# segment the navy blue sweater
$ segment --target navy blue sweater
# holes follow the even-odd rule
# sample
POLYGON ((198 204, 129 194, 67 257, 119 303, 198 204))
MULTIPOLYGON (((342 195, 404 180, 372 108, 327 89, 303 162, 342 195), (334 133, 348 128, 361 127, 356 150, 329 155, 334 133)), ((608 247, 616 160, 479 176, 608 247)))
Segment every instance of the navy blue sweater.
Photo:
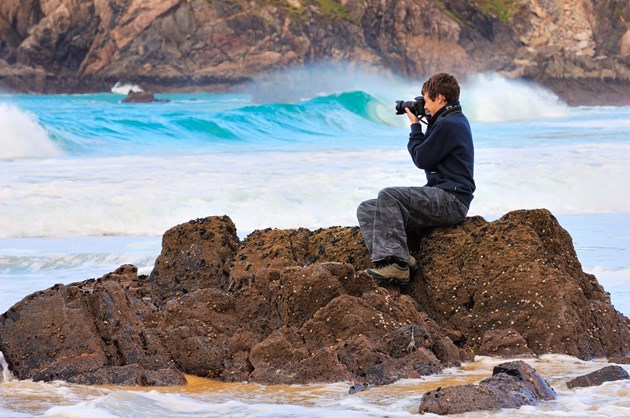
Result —
POLYGON ((426 133, 422 132, 421 123, 412 124, 408 145, 408 150, 415 165, 426 172, 427 186, 440 188, 457 196, 462 203, 469 207, 475 190, 475 184, 473 179, 474 169, 474 149, 471 130, 468 120, 461 111, 451 112, 445 107, 430 118, 426 133))

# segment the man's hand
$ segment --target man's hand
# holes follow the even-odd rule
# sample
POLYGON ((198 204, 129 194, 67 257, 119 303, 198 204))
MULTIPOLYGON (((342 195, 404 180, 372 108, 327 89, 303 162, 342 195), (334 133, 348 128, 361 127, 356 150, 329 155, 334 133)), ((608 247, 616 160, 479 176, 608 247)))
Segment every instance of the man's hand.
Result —
POLYGON ((419 123, 419 118, 413 113, 408 109, 410 108, 405 108, 405 110, 409 119, 411 123, 412 124, 419 123))

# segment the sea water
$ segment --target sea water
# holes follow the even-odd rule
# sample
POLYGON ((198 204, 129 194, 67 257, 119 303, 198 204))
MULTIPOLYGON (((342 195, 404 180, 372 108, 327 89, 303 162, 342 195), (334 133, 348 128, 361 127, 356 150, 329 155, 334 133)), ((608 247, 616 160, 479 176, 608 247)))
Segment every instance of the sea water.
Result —
MULTIPOLYGON (((123 94, 135 86, 118 86, 111 92, 86 95, 0 95, 0 313, 28 294, 58 283, 69 283, 101 276, 128 262, 139 267, 140 273, 149 273, 160 250, 162 232, 174 225, 210 215, 228 215, 235 222, 240 238, 257 229, 358 225, 354 214, 360 201, 374 197, 383 186, 424 185, 424 176, 411 162, 406 150, 408 119, 394 114, 394 101, 416 97, 422 81, 412 82, 359 71, 318 68, 314 71, 286 72, 251 85, 236 94, 160 94, 168 103, 123 104, 123 94)), ((630 107, 569 107, 541 86, 506 79, 494 74, 481 74, 462 81, 462 106, 472 125, 476 149, 475 178, 478 188, 469 213, 493 220, 514 209, 548 208, 571 235, 584 270, 597 276, 619 311, 630 315, 630 186, 630 107)), ((422 392, 444 385, 476 382, 489 375, 493 365, 502 360, 484 358, 421 380, 407 380, 348 396, 349 381, 330 385, 274 386, 227 384, 190 377, 187 387, 142 389, 72 385, 62 382, 45 383, 15 380, 5 366, 0 389, 0 416, 101 417, 307 416, 411 416, 417 409, 422 392)), ((516 411, 480 412, 462 416, 630 416, 630 384, 618 381, 593 388, 567 390, 565 380, 604 366, 604 360, 582 361, 571 357, 552 355, 526 360, 555 386, 559 399, 516 411)))

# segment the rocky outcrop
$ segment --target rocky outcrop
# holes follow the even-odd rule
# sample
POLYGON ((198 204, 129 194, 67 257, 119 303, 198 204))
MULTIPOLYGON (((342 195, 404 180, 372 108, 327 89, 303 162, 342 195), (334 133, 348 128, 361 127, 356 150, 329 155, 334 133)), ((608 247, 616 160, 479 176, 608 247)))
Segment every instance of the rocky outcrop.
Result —
POLYGON ((37 1, 5 0, 0 6, 0 87, 21 91, 54 92, 107 90, 118 81, 138 83, 154 91, 208 89, 219 91, 237 86, 275 70, 319 62, 353 62, 414 78, 423 77, 437 71, 448 71, 462 76, 479 71, 497 71, 509 76, 532 79, 550 86, 571 101, 601 100, 592 92, 622 90, 618 95, 609 94, 605 99, 619 102, 630 96, 630 27, 630 4, 622 0, 574 0, 493 2, 435 1, 354 0, 345 2, 298 0, 278 0, 263 2, 189 0, 115 0, 109 1, 45 0, 37 1))
POLYGON ((603 356, 622 358, 630 352, 629 320, 611 306, 609 297, 593 276, 582 271, 568 234, 547 210, 514 211, 491 223, 475 216, 454 227, 439 228, 413 241, 420 247, 413 250, 421 268, 407 288, 380 287, 362 270, 371 265, 358 228, 336 227, 312 231, 305 229, 255 231, 241 242, 229 217, 201 218, 172 228, 163 235, 162 251, 150 276, 138 276, 136 269, 128 265, 102 278, 53 288, 28 296, 0 317, 0 347, 12 372, 20 379, 50 380, 59 379, 82 383, 169 384, 181 382, 181 372, 228 381, 251 381, 270 384, 352 381, 364 387, 432 374, 479 354, 513 356, 552 353, 568 354, 584 359, 603 356))
POLYGON ((594 276, 583 272, 569 235, 549 212, 544 210, 510 212, 498 220, 489 223, 480 218, 470 218, 451 230, 436 229, 421 241, 422 251, 417 258, 421 266, 420 279, 411 284, 410 295, 424 307, 429 315, 444 327, 456 329, 466 337, 465 345, 477 353, 489 333, 507 329, 513 335, 519 334, 534 353, 564 353, 584 359, 607 356, 628 351, 628 319, 619 314, 611 305, 609 296, 599 284, 594 276))
POLYGON ((432 391, 426 392, 422 397, 419 409, 420 414, 431 413, 442 415, 447 415, 482 410, 496 410, 504 408, 518 408, 524 405, 534 405, 543 400, 551 400, 556 399, 555 391, 537 372, 523 361, 516 361, 498 365, 493 370, 492 377, 475 384, 445 387, 432 391))
POLYGON ((1 348, 12 372, 18 378, 39 381, 63 380, 71 383, 92 384, 150 385, 169 385, 182 384, 186 381, 152 330, 144 327, 142 318, 156 309, 141 298, 146 294, 138 285, 137 270, 131 266, 126 266, 98 280, 92 280, 73 285, 57 285, 49 289, 28 296, 5 313, 1 320, 1 348))

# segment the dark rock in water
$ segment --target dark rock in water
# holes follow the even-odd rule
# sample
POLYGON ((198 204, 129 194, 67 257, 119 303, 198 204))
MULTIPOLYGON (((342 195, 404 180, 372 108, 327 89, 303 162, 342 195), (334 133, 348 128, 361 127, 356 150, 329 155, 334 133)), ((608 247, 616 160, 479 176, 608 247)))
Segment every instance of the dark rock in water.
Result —
POLYGON ((369 389, 369 384, 365 383, 367 384, 358 384, 352 385, 349 389, 349 394, 353 394, 359 392, 369 389))
POLYGON ((605 382, 612 381, 630 379, 630 376, 624 368, 615 365, 611 365, 585 375, 577 377, 567 382, 567 388, 572 389, 578 387, 598 386, 605 382))
POLYGON ((125 266, 97 280, 55 287, 26 297, 0 317, 0 348, 16 377, 43 380, 61 379, 77 383, 164 384, 183 383, 182 373, 230 381, 250 381, 268 384, 290 384, 349 381, 373 385, 390 383, 402 378, 417 378, 454 366, 476 354, 514 356, 560 352, 587 359, 597 356, 625 357, 630 341, 629 320, 612 307, 608 296, 594 278, 582 271, 569 236, 547 210, 514 211, 491 223, 475 216, 454 227, 436 229, 417 240, 422 251, 413 251, 421 267, 406 290, 395 286, 379 287, 363 270, 371 265, 359 228, 335 227, 317 230, 256 230, 241 242, 228 216, 199 219, 173 227, 164 233, 162 251, 150 276, 138 276, 134 266, 125 266))
POLYGON ((497 365, 493 371, 493 376, 480 382, 476 385, 464 385, 439 388, 435 391, 426 392, 422 397, 419 409, 420 414, 429 413, 445 415, 482 410, 495 410, 503 408, 517 408, 523 405, 534 405, 542 400, 551 400, 557 398, 554 390, 537 372, 523 361, 515 361, 497 365))
POLYGON ((124 103, 139 103, 162 102, 169 102, 168 99, 159 98, 155 98, 153 93, 147 92, 135 92, 130 90, 128 94, 122 101, 124 103))

